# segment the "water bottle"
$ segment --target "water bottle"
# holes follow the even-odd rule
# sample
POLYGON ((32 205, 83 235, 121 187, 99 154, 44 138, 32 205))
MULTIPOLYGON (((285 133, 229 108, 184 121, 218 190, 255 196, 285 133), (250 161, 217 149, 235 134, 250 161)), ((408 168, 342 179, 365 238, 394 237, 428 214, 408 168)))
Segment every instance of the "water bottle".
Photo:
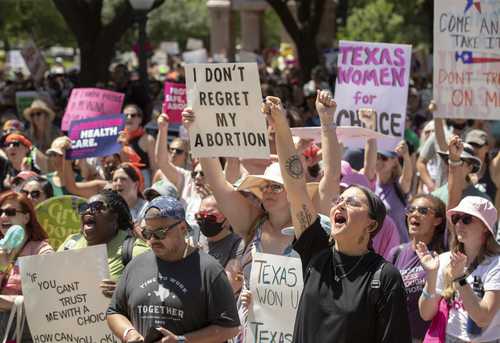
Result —
MULTIPOLYGON (((477 325, 472 319, 469 315, 467 321, 467 333, 473 336, 477 336, 481 334, 482 332, 482 328, 477 325)), ((482 282, 480 277, 478 276, 474 276, 473 286, 472 288, 474 293, 481 299, 484 295, 484 290, 482 282)))
POLYGON ((7 231, 3 239, 0 240, 0 248, 10 253, 14 250, 21 247, 24 242, 25 238, 25 231, 23 227, 19 225, 12 225, 7 231))

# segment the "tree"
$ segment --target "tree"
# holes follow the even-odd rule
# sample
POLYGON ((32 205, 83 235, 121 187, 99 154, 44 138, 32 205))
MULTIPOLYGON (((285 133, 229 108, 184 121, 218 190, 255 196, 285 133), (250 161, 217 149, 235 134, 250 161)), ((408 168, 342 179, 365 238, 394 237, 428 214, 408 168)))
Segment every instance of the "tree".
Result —
MULTIPOLYGON (((120 0, 110 1, 109 4, 112 10, 108 12, 109 18, 106 18, 105 8, 102 0, 53 0, 54 4, 63 17, 67 25, 75 37, 81 54, 80 78, 80 84, 83 86, 92 86, 99 82, 105 82, 108 78, 108 69, 113 57, 115 53, 115 46, 125 32, 133 25, 134 19, 134 12, 128 0, 120 0), (106 23, 103 19, 109 19, 106 23)), ((156 8, 162 4, 165 0, 155 0, 152 10, 156 8)))
POLYGON ((288 0, 266 0, 279 17, 283 25, 294 42, 297 49, 298 59, 300 64, 303 81, 309 80, 312 69, 320 63, 316 39, 319 30, 326 0, 295 0, 295 17, 290 8, 288 0))

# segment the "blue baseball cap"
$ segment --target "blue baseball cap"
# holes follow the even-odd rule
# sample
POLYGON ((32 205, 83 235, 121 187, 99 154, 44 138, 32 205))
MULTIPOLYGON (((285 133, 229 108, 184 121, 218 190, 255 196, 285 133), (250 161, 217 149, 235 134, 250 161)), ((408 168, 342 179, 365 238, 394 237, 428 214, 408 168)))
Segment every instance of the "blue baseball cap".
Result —
POLYGON ((164 218, 170 218, 180 220, 185 220, 185 211, 183 206, 181 202, 173 197, 167 196, 159 196, 148 203, 142 212, 143 214, 143 219, 164 218), (147 214, 152 209, 156 209, 158 212, 155 211, 154 214, 147 214))

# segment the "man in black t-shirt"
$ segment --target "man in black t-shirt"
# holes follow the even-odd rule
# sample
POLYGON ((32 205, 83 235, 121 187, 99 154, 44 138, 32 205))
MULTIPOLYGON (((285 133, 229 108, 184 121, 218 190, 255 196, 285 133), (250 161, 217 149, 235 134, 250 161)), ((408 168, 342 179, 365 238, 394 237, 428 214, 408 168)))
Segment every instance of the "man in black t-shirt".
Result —
POLYGON ((162 196, 152 200, 143 211, 146 225, 142 232, 143 236, 151 247, 152 251, 139 256, 131 261, 125 270, 115 292, 108 311, 108 324, 115 335, 125 342, 142 341, 147 334, 155 329, 161 333, 166 342, 207 342, 218 343, 226 341, 238 333, 239 321, 232 290, 223 268, 214 258, 188 245, 185 240, 187 229, 184 210, 179 201, 170 197, 162 196))

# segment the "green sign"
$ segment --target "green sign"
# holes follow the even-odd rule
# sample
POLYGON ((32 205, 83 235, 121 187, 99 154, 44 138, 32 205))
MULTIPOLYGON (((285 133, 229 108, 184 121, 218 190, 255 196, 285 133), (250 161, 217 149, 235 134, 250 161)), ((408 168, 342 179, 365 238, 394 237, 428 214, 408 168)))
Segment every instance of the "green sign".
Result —
POLYGON ((39 204, 36 208, 36 212, 38 220, 49 236, 49 242, 55 250, 62 244, 69 235, 80 232, 80 217, 78 214, 78 206, 86 201, 85 199, 75 196, 67 195, 50 198, 39 204))

